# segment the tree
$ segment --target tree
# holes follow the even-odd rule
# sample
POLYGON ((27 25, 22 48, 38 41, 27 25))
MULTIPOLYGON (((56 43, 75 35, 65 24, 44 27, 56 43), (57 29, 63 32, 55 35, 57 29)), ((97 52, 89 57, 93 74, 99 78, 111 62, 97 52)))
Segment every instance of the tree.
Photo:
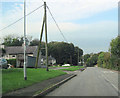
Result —
POLYGON ((120 70, 120 36, 117 37, 111 41, 110 45, 110 49, 109 50, 111 53, 110 63, 111 67, 116 69, 119 70, 120 70))
MULTIPOLYGON (((22 46, 22 45, 24 42, 24 37, 20 36, 22 37, 18 37, 11 35, 7 35, 9 36, 5 36, 3 39, 3 43, 2 44, 6 46, 22 46)), ((25 44, 29 44, 30 40, 31 42, 32 37, 31 36, 27 36, 26 41, 27 43, 25 44)))
POLYGON ((110 53, 108 52, 101 52, 101 54, 99 54, 98 58, 98 62, 97 62, 99 67, 108 68, 110 68, 110 63, 109 65, 110 61, 110 53))
POLYGON ((74 65, 77 65, 78 63, 78 50, 79 52, 79 59, 80 61, 82 54, 83 56, 83 50, 78 47, 74 47, 74 50, 73 61, 72 61, 74 65))
POLYGON ((110 68, 110 63, 109 65, 110 61, 110 53, 109 52, 105 52, 104 55, 104 62, 103 63, 104 67, 109 68, 110 68))
POLYGON ((101 52, 98 57, 98 59, 97 63, 99 67, 103 67, 104 57, 104 52, 101 52))
POLYGON ((120 57, 120 36, 118 37, 117 37, 111 41, 110 45, 110 49, 109 50, 113 56, 114 55, 118 57, 119 59, 120 57))
POLYGON ((23 37, 17 37, 10 35, 9 35, 4 38, 4 42, 2 44, 6 46, 22 46, 23 42, 23 37))
POLYGON ((38 46, 39 44, 39 39, 34 39, 30 42, 30 46, 38 46))
POLYGON ((70 43, 60 42, 50 42, 48 45, 48 54, 54 57, 55 59, 56 57, 57 64, 71 63, 75 65, 77 64, 78 54, 78 49, 79 49, 79 55, 80 57, 83 53, 82 49, 81 49, 77 47, 73 47, 75 46, 71 43, 69 44, 70 43))
POLYGON ((58 64, 62 64, 67 63, 69 62, 69 58, 70 50, 71 49, 69 45, 69 44, 62 42, 50 42, 48 45, 48 54, 51 55, 56 58, 58 64))
POLYGON ((84 58, 84 62, 86 63, 88 58, 90 57, 90 54, 85 54, 83 58, 84 58))
POLYGON ((97 64, 98 56, 98 54, 93 54, 92 56, 88 58, 86 64, 88 67, 92 67, 97 64))

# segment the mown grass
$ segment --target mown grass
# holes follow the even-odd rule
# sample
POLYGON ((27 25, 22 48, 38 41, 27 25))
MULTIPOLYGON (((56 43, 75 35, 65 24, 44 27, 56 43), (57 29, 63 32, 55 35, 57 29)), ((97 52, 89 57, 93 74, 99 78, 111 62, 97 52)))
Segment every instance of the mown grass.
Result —
POLYGON ((66 73, 60 70, 52 70, 50 69, 47 73, 46 69, 33 69, 27 68, 27 78, 28 78, 25 82, 23 75, 24 77, 23 73, 23 69, 21 68, 22 69, 18 68, 17 68, 15 69, 3 69, 2 72, 2 92, 3 94, 17 89, 26 87, 31 85, 42 81, 45 80, 56 77, 61 75, 66 74, 66 73))
POLYGON ((81 69, 79 68, 84 68, 84 66, 72 66, 69 68, 65 69, 61 69, 59 70, 68 71, 75 71, 81 69))
POLYGON ((0 68, 0 97, 2 94, 2 72, 0 68))

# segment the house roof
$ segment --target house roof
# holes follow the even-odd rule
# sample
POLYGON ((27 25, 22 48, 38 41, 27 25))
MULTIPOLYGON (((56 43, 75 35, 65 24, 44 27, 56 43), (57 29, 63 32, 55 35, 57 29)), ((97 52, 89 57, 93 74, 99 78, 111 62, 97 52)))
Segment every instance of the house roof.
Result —
MULTIPOLYGON (((50 56, 48 56, 48 60, 56 60, 54 57, 50 56)), ((35 51, 33 55, 33 57, 37 57, 37 51, 35 51)), ((41 55, 41 59, 46 59, 46 56, 41 55)), ((40 55, 40 54, 39 53, 39 55, 40 55)), ((40 56, 39 57, 40 59, 40 56)))
MULTIPOLYGON (((6 47, 5 50, 6 50, 6 54, 23 54, 24 52, 24 47, 22 46, 12 46, 10 47, 6 47)), ((33 53, 37 50, 37 46, 27 46, 26 49, 26 53, 28 54, 33 53)))
MULTIPOLYGON (((8 46, 10 47, 5 47, 6 55, 11 55, 9 54, 13 55, 18 54, 23 54, 24 52, 24 47, 22 46, 8 46)), ((37 55, 37 47, 39 46, 27 46, 26 49, 26 53, 29 54, 33 54, 33 57, 36 57, 37 55)), ((56 59, 51 56, 50 57, 49 55, 48 60, 54 60, 56 59)), ((41 55, 41 59, 46 59, 46 56, 41 55)), ((0 49, 0 56, 2 56, 2 49, 0 49)))
POLYGON ((54 57, 50 56, 49 55, 48 60, 56 60, 54 57))

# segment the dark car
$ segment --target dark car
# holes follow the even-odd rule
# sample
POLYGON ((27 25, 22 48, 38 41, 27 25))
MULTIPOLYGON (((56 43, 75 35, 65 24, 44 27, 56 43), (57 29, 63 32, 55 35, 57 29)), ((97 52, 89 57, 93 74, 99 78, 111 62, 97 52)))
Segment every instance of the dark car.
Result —
POLYGON ((82 68, 79 70, 83 71, 86 69, 84 68, 82 68))

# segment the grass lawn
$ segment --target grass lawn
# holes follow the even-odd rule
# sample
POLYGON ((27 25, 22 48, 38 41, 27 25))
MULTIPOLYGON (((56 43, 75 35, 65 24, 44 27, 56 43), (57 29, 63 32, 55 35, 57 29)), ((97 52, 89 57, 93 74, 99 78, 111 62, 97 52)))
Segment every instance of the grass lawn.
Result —
POLYGON ((59 70, 68 71, 75 71, 81 69, 79 68, 84 68, 84 66, 71 66, 70 68, 66 69, 61 69, 59 70))
POLYGON ((2 72, 2 89, 3 87, 2 92, 3 94, 8 92, 11 91, 21 88, 23 88, 31 85, 35 83, 41 82, 41 81, 56 77, 61 75, 66 74, 66 73, 60 70, 52 70, 50 69, 47 73, 46 69, 33 69, 27 68, 27 76, 28 80, 25 81, 23 77, 23 71, 22 67, 21 69, 19 68, 15 68, 17 69, 3 69, 2 72))
POLYGON ((2 94, 2 72, 0 68, 0 97, 2 94))

